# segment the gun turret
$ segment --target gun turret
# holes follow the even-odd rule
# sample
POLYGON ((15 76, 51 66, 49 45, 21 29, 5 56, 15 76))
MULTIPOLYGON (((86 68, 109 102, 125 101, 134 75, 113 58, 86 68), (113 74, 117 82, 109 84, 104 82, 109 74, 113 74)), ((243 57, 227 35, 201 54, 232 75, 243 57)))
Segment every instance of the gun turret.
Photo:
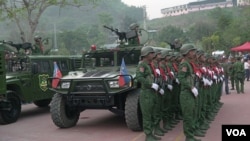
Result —
POLYGON ((105 25, 103 27, 112 31, 113 33, 114 31, 119 38, 119 40, 122 40, 120 41, 125 40, 126 43, 127 41, 126 33, 124 32, 119 32, 119 30, 117 29, 113 29, 113 27, 109 27, 105 25))
POLYGON ((19 52, 21 48, 22 49, 27 50, 27 49, 31 49, 32 48, 32 44, 28 42, 22 43, 20 43, 16 44, 11 41, 5 42, 7 41, 1 41, 2 43, 7 44, 15 48, 16 48, 17 52, 19 52))

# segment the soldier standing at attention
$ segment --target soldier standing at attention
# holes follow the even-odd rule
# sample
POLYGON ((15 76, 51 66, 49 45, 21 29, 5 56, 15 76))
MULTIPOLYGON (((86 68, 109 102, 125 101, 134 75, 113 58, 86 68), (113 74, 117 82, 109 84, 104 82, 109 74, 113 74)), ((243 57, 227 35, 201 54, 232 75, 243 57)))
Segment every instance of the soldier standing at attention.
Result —
POLYGON ((194 119, 195 103, 195 99, 198 95, 198 91, 194 84, 194 72, 190 63, 194 58, 195 57, 196 49, 193 45, 189 44, 188 44, 181 46, 180 53, 182 54, 184 58, 179 66, 179 68, 178 77, 181 85, 180 100, 181 107, 183 115, 183 126, 184 134, 186 137, 185 141, 200 141, 200 139, 196 139, 194 136, 194 119))
POLYGON ((236 90, 238 94, 243 93, 244 93, 244 76, 245 78, 244 69, 244 65, 241 61, 241 57, 237 57, 237 61, 235 62, 233 66, 234 76, 235 80, 236 90))
MULTIPOLYGON (((160 72, 159 63, 161 60, 161 50, 159 49, 154 49, 155 53, 155 56, 153 60, 150 64, 151 65, 151 69, 154 75, 154 83, 158 84, 160 88, 161 88, 159 92, 156 92, 156 105, 154 111, 154 135, 161 136, 162 136, 168 131, 163 129, 160 126, 160 122, 162 118, 162 110, 163 98, 164 92, 163 88, 164 88, 162 81, 163 83, 163 74, 160 72)), ((161 139, 159 136, 158 139, 161 139)))
POLYGON ((146 141, 155 141, 157 138, 153 134, 153 130, 154 126, 153 122, 154 117, 153 113, 155 109, 156 103, 156 94, 159 90, 159 85, 155 83, 154 84, 153 76, 154 78, 153 73, 150 67, 150 63, 151 63, 155 55, 153 48, 149 46, 148 46, 141 48, 141 61, 138 65, 137 69, 136 70, 136 78, 141 85, 140 98, 140 105, 142 113, 143 125, 143 130, 146 135, 146 141))

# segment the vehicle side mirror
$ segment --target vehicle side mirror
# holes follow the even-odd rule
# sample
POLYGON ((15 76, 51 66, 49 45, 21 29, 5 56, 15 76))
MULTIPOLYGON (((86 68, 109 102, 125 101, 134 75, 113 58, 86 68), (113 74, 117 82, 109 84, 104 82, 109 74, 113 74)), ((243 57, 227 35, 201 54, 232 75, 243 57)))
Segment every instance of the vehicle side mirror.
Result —
POLYGON ((37 74, 38 72, 38 64, 37 63, 33 63, 32 66, 32 74, 37 74))

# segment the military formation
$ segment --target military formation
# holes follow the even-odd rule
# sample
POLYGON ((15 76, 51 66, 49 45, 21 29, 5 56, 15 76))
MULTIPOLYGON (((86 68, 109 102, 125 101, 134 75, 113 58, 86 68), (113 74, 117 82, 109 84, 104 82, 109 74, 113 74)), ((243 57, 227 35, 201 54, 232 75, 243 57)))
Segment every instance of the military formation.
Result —
POLYGON ((179 48, 179 52, 175 52, 171 50, 163 50, 155 49, 150 46, 146 46, 141 49, 141 59, 138 65, 136 73, 136 78, 141 85, 140 98, 140 105, 142 113, 143 123, 143 129, 146 136, 145 141, 151 141, 160 140, 168 131, 172 130, 179 121, 183 119, 183 131, 187 141, 201 141, 195 137, 204 137, 211 121, 213 121, 218 111, 223 104, 219 101, 222 93, 222 87, 224 80, 224 70, 219 59, 206 53, 202 50, 196 48, 191 44, 186 44, 179 48))

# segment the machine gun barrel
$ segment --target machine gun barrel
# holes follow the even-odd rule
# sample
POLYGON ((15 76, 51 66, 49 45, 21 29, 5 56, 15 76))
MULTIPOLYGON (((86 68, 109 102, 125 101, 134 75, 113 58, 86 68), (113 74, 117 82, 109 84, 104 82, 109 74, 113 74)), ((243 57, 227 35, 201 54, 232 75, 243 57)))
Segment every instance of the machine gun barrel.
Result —
POLYGON ((24 49, 24 50, 32 48, 32 44, 28 42, 22 43, 18 43, 16 44, 11 41, 6 41, 8 42, 4 41, 1 41, 2 43, 7 44, 15 48, 17 48, 15 49, 19 52, 20 49, 24 49))
POLYGON ((127 43, 127 39, 126 34, 125 32, 119 32, 119 30, 118 29, 114 29, 111 27, 109 27, 105 25, 103 27, 112 31, 113 33, 114 31, 119 38, 119 40, 122 40, 120 41, 125 40, 127 43))

